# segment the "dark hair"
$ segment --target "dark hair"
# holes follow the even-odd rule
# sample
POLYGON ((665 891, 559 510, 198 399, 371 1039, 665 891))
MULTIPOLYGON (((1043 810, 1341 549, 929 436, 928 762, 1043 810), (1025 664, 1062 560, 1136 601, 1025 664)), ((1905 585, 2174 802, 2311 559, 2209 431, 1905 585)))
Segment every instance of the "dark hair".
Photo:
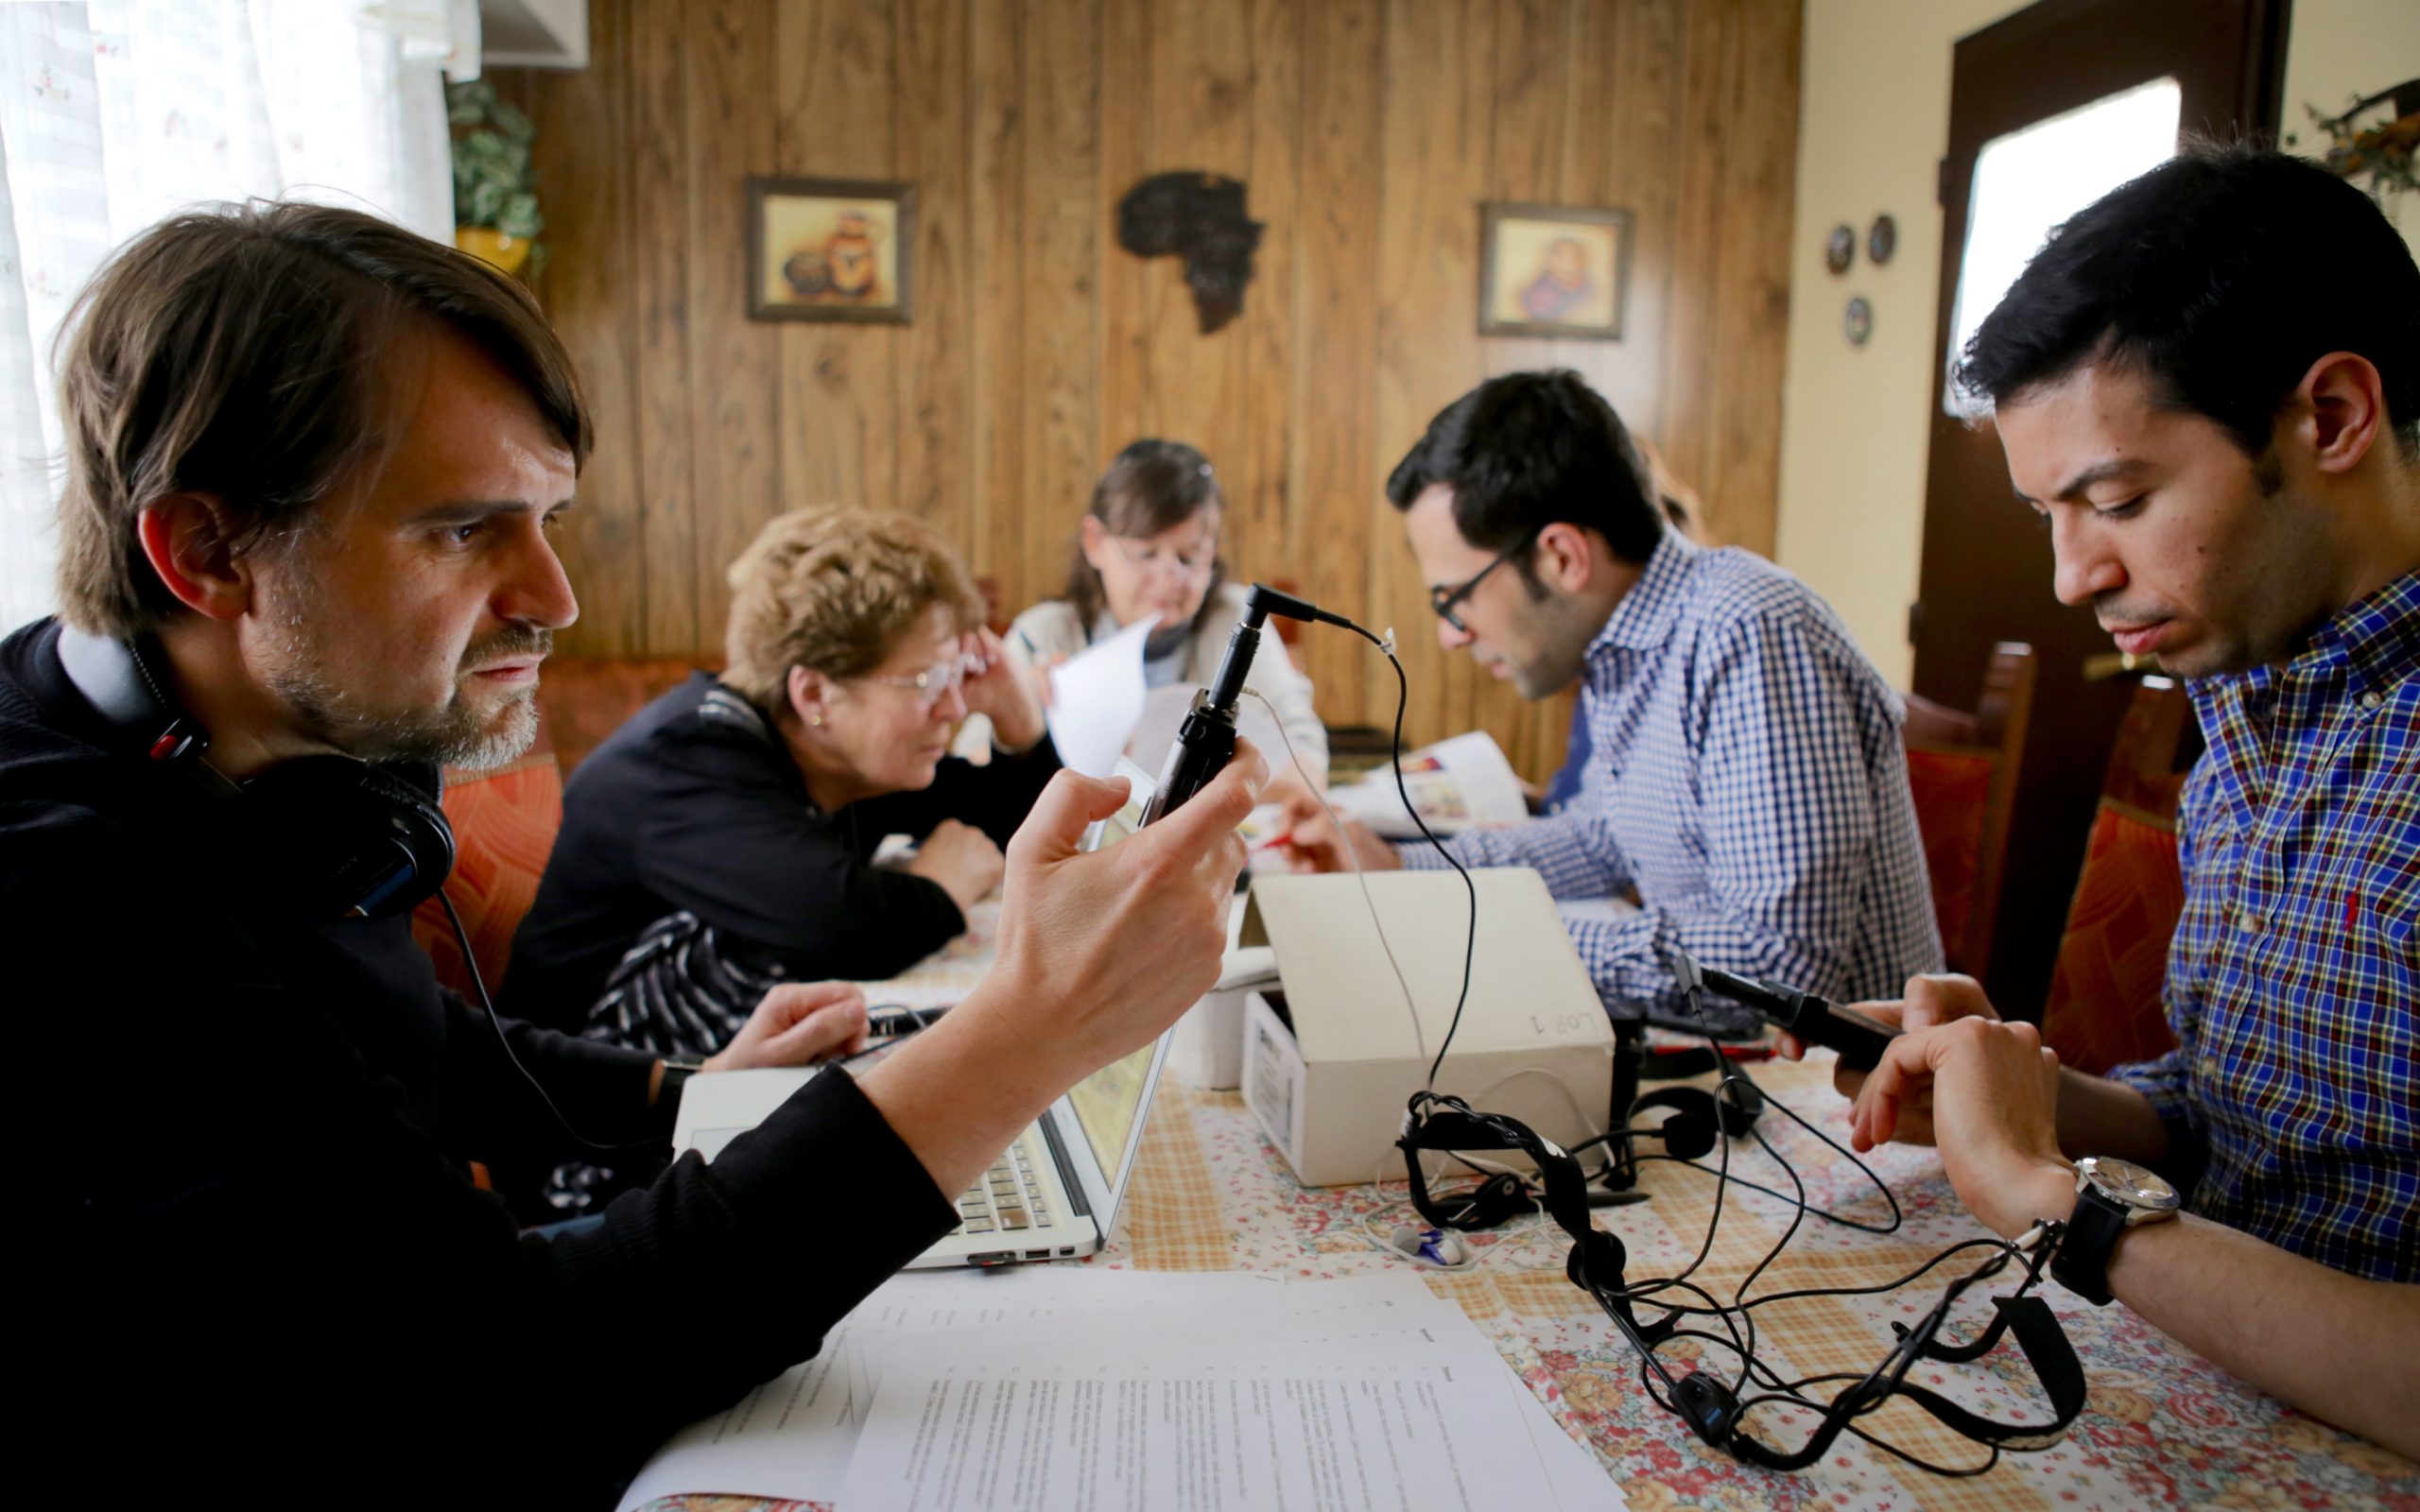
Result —
MULTIPOLYGON (((1096 484, 1088 511, 1111 535, 1130 539, 1147 539, 1182 524, 1207 509, 1223 508, 1225 497, 1210 463, 1197 448, 1179 441, 1149 438, 1135 440, 1120 451, 1096 484)), ((1105 597, 1099 575, 1085 557, 1080 529, 1073 550, 1065 596, 1077 610, 1080 625, 1087 633, 1105 607, 1105 597)), ((1225 571, 1222 558, 1216 562, 1194 623, 1197 627, 1209 612, 1225 571)))
MULTIPOLYGON (((1565 522, 1598 532, 1620 559, 1642 564, 1652 555, 1665 531, 1665 514, 1638 448, 1614 408, 1575 371, 1558 370, 1509 374, 1490 379, 1442 410, 1389 477, 1386 493, 1397 509, 1406 511, 1426 490, 1441 483, 1453 490, 1453 516, 1463 538, 1481 551, 1504 552, 1544 525, 1565 522)), ((1527 558, 1514 563, 1534 592, 1538 584, 1527 558)))
POLYGON ((60 343, 60 380, 67 470, 60 509, 60 596, 64 618, 91 633, 126 637, 151 627, 179 606, 147 562, 136 537, 139 512, 167 493, 187 490, 214 494, 245 524, 233 545, 242 550, 296 523, 392 441, 389 374, 415 327, 452 332, 475 344, 521 384, 579 466, 591 451, 591 426, 571 360, 527 289, 475 258, 359 212, 310 204, 254 201, 187 211, 148 229, 124 247, 81 293, 60 343))
POLYGON ((2060 381, 2085 365, 2106 362, 2134 368, 2159 384, 2168 404, 2206 415, 2256 459, 2272 445, 2276 413, 2315 360, 2333 350, 2358 352, 2377 368, 2389 416, 2408 455, 2420 447, 2420 270, 2399 234, 2363 193, 2306 160, 2244 146, 2200 145, 2109 193, 2059 227, 1968 342, 1955 370, 1958 387, 1971 399, 1996 406, 2060 381))

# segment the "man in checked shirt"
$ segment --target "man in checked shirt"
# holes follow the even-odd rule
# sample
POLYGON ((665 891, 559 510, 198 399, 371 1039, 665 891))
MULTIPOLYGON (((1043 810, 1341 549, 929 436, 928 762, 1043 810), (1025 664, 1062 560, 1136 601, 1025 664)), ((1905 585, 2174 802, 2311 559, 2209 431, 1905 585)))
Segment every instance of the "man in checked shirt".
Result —
POLYGON ((2179 820, 2187 902, 2169 956, 2164 1000, 2180 1048, 2101 1078, 2062 1069, 2030 1024, 2001 1022, 1971 979, 1927 978, 1873 1012, 1908 1027, 1873 1074, 1838 1073, 1859 1149, 1889 1138, 1934 1143, 1969 1210, 2006 1238, 2045 1218, 2068 1224, 2052 1274, 2090 1301, 2119 1300, 2189 1349, 2302 1409, 2417 1458, 2420 1452, 2420 267, 2367 198, 2312 164, 2274 153, 2204 148, 2171 161, 2077 214, 2040 252, 1964 352, 1961 386, 1995 409, 2016 493, 2044 518, 2056 553, 2055 593, 2189 684, 2209 748, 2186 785, 2179 820), (2172 1172, 2190 1211, 2179 1218, 2158 1175, 2172 1172))
MULTIPOLYGON (((1388 480, 1448 650, 1462 650, 1531 700, 1580 683, 1590 745, 1580 793, 1557 815, 1525 826, 1466 832, 1448 847, 1464 865, 1533 867, 1559 899, 1636 894, 1637 914, 1569 921, 1574 943, 1612 1016, 1698 1029, 1676 997, 1665 954, 1676 945, 1703 963, 1841 998, 1884 995, 1943 961, 1905 765, 1900 702, 1828 606, 1794 577, 1743 549, 1701 549, 1669 525, 1643 457, 1612 406, 1575 372, 1521 372, 1491 379, 1443 410, 1388 480)), ((1444 866, 1426 844, 1396 849, 1351 820, 1340 836, 1307 799, 1294 804, 1292 847, 1322 870, 1341 869, 1348 844, 1364 868, 1444 866)), ((1745 1010, 1708 1001, 1704 1015, 1726 1036, 1762 1032, 1745 1010)))

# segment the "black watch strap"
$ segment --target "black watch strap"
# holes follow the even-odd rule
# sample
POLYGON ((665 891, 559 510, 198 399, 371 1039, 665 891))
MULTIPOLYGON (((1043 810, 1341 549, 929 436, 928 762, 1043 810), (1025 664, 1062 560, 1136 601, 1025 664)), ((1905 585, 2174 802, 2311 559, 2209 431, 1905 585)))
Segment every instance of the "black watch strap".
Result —
POLYGON ((683 1090, 687 1080, 702 1069, 703 1061, 694 1057, 666 1056, 662 1057, 663 1073, 657 1098, 658 1109, 666 1114, 677 1114, 683 1090))
POLYGON ((2107 1267, 2116 1244, 2127 1229, 2131 1210, 2086 1184, 2080 1193, 2064 1237, 2049 1267, 2053 1277, 2071 1292, 2097 1306, 2106 1306, 2112 1301, 2106 1280, 2107 1267))

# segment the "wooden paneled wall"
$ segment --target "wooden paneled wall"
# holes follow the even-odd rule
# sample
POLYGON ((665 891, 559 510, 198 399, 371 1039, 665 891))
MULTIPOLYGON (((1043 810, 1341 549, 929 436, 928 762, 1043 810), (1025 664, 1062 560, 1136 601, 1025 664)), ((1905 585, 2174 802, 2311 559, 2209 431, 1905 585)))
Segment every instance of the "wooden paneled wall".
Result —
MULTIPOLYGON (((597 0, 588 71, 499 77, 536 119, 552 261, 540 290, 583 368, 600 435, 564 548, 584 610, 564 648, 596 654, 711 652, 720 644, 725 564, 774 512, 823 502, 900 507, 939 524, 1015 608, 1056 592, 1091 481, 1116 448, 1143 434, 1188 438, 1214 459, 1231 498, 1225 552, 1243 576, 1292 577, 1312 598, 1398 632, 1412 685, 1410 740, 1484 725, 1532 777, 1559 765, 1567 703, 1529 707, 1442 650, 1382 480, 1435 411, 1488 374, 1554 364, 1583 370, 1704 495, 1716 537, 1769 552, 1772 547, 1801 30, 1799 0, 597 0), (770 171, 917 182, 916 321, 908 328, 752 323, 745 317, 745 178, 770 171), (1626 338, 1618 343, 1478 336, 1478 205, 1488 198, 1629 208, 1637 216, 1626 338), (1175 168, 1240 176, 1266 229, 1241 318, 1203 337, 1177 259, 1137 260, 1115 245, 1115 203, 1139 178, 1175 168)), ((1331 723, 1391 719, 1394 677, 1364 642, 1313 629, 1302 649, 1331 723)))

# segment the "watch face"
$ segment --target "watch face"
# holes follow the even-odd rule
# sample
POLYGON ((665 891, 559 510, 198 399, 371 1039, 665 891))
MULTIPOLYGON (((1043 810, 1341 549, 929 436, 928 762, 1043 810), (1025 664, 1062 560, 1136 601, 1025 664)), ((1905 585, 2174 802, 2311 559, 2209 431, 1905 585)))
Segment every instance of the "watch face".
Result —
POLYGON ((2081 1187, 2087 1184, 2111 1199, 2131 1208, 2154 1211, 2170 1211, 2181 1206, 2181 1198, 2169 1182, 2149 1169, 2122 1160, 2101 1157, 2082 1160, 2077 1162, 2081 1187))

